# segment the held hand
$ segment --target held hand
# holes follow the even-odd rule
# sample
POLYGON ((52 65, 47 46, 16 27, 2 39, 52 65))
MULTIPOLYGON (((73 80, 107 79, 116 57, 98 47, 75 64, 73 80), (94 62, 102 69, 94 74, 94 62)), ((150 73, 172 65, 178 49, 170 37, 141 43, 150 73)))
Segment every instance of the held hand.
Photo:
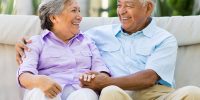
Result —
POLYGON ((53 80, 47 76, 43 75, 38 75, 34 78, 36 78, 36 85, 35 83, 36 87, 40 88, 44 93, 45 95, 46 96, 50 98, 53 98, 57 96, 62 90, 60 85, 58 84, 53 80))
POLYGON ((24 50, 27 50, 28 52, 28 49, 26 45, 27 43, 31 43, 33 41, 29 40, 28 40, 24 38, 23 38, 17 42, 15 46, 16 54, 16 60, 19 66, 22 62, 22 61, 21 57, 24 56, 24 50))
POLYGON ((80 82, 81 82, 80 84, 81 88, 84 84, 85 83, 89 82, 93 79, 95 78, 95 74, 85 73, 83 74, 81 74, 79 78, 80 82))
POLYGON ((95 78, 95 74, 83 73, 85 74, 81 74, 79 78, 81 80, 89 82, 93 79, 95 78))
POLYGON ((86 88, 90 88, 97 91, 101 91, 101 89, 107 86, 107 82, 111 81, 109 80, 110 78, 107 74, 103 73, 95 73, 95 78, 91 80, 93 81, 88 82, 81 80, 80 79, 82 86, 82 87, 86 88))

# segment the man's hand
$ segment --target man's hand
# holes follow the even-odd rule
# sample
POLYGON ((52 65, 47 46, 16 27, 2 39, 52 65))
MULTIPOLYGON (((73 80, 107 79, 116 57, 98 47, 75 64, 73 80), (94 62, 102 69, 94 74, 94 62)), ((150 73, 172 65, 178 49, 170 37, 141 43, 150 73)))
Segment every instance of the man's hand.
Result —
POLYGON ((23 38, 17 42, 15 46, 16 54, 16 60, 19 66, 22 62, 22 61, 21 57, 24 56, 24 50, 28 50, 27 51, 30 49, 26 46, 27 43, 31 43, 33 41, 29 40, 28 40, 24 38, 23 38))
POLYGON ((50 97, 48 98, 53 98, 57 96, 62 90, 60 85, 58 84, 53 80, 47 76, 43 75, 36 75, 35 78, 36 82, 35 80, 35 85, 38 89, 39 88, 44 92, 45 96, 50 97))
POLYGON ((95 78, 90 81, 91 82, 84 81, 80 79, 80 81, 82 85, 82 87, 86 88, 90 88, 96 91, 101 91, 101 89, 102 89, 108 85, 108 82, 110 82, 110 78, 107 74, 103 73, 93 72, 89 72, 89 74, 95 74, 95 78))

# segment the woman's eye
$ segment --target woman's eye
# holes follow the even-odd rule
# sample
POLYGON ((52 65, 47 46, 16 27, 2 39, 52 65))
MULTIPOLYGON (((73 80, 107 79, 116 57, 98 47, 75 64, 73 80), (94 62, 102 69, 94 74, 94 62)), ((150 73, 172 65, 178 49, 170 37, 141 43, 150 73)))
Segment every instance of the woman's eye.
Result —
POLYGON ((131 6, 127 6, 125 7, 132 8, 132 6, 131 6))
POLYGON ((76 12, 75 8, 73 11, 72 9, 72 12, 76 12))

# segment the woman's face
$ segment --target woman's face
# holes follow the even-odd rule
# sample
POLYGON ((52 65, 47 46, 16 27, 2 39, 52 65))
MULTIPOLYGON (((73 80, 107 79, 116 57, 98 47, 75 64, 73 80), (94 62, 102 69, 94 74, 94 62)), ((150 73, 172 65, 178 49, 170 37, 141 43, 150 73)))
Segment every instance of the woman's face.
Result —
POLYGON ((68 40, 70 39, 80 32, 80 26, 79 26, 82 19, 82 16, 80 14, 80 8, 78 4, 75 0, 71 0, 71 1, 66 4, 65 3, 65 7, 64 9, 61 13, 61 14, 55 16, 56 24, 55 22, 53 26, 55 30, 55 31, 60 34, 56 34, 60 36, 57 36, 65 39, 69 39, 68 40))

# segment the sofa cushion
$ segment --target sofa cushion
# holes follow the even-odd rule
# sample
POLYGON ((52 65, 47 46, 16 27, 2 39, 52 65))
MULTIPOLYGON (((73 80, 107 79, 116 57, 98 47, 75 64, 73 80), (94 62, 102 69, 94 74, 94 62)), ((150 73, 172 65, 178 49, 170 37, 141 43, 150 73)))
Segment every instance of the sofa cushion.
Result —
POLYGON ((198 86, 200 87, 200 81, 198 77, 200 72, 200 63, 199 59, 200 55, 200 44, 196 44, 194 45, 180 46, 178 50, 178 52, 176 64, 175 77, 176 83, 176 87, 179 88, 183 86, 189 85, 193 85, 198 86))
POLYGON ((171 33, 174 34, 177 39, 178 43, 179 46, 188 45, 190 45, 200 43, 200 30, 199 26, 200 20, 200 16, 175 16, 171 17, 162 17, 156 18, 158 26, 159 26, 165 29, 171 33))
POLYGON ((0 15, 0 35, 1 33, 0 39, 0 43, 5 44, 7 44, 14 45, 18 39, 19 40, 22 36, 27 36, 27 37, 40 33, 41 29, 40 28, 40 21, 37 16, 33 16, 19 15, 0 15))

